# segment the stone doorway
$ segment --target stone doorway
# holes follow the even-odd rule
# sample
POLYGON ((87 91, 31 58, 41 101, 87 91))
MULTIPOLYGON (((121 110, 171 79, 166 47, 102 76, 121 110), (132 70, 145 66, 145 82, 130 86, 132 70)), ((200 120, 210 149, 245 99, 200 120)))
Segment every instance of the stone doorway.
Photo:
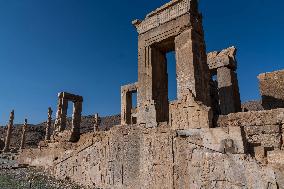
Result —
POLYGON ((58 94, 58 108, 56 117, 56 121, 54 127, 55 132, 63 132, 66 130, 67 124, 67 118, 68 102, 72 102, 73 104, 72 124, 71 128, 71 132, 68 141, 71 142, 77 142, 80 138, 80 129, 81 119, 82 107, 83 97, 65 92, 62 92, 58 94))

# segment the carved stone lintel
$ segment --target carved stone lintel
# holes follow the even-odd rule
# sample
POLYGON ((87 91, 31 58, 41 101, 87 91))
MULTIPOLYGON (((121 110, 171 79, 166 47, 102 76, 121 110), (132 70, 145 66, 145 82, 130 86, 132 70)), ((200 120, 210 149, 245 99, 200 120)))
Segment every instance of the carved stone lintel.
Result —
POLYGON ((131 23, 136 27, 138 33, 141 34, 146 32, 163 24, 172 20, 189 12, 191 4, 191 0, 174 0, 169 3, 163 6, 149 14, 147 16, 143 21, 135 20, 131 23))

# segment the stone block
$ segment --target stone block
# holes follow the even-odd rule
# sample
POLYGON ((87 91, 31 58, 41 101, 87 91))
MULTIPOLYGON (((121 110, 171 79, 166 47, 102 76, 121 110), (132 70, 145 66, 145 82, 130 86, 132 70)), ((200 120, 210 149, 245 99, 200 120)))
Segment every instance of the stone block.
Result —
POLYGON ((267 152, 267 155, 268 163, 273 164, 277 164, 284 165, 284 151, 276 150, 275 151, 271 151, 267 152))
POLYGON ((260 85, 260 90, 262 98, 262 104, 265 109, 267 109, 284 108, 284 70, 274 72, 261 74, 258 77, 260 85))

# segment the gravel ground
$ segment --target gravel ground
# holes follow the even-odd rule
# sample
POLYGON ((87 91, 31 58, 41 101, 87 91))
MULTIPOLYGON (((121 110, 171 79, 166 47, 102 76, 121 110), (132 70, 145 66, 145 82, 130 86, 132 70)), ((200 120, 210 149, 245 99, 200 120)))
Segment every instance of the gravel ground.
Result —
POLYGON ((14 161, 12 160, 4 159, 0 157, 0 189, 84 189, 84 188, 67 181, 59 181, 54 179, 46 173, 34 168, 24 168, 23 166, 19 165, 14 161))

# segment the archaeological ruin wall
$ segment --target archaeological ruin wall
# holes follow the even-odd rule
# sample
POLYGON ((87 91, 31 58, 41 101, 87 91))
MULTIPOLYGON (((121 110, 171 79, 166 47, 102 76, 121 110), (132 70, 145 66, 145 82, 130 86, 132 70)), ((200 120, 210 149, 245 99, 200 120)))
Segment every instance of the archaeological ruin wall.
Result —
MULTIPOLYGON (((276 189, 284 185, 284 160, 283 141, 284 109, 278 109, 242 112, 237 76, 236 48, 232 47, 217 52, 206 53, 202 23, 202 16, 198 11, 198 0, 173 0, 163 6, 148 14, 144 20, 138 20, 132 21, 138 32, 138 82, 121 87, 121 120, 120 125, 101 129, 102 121, 97 113, 93 119, 91 132, 81 134, 80 127, 83 97, 63 92, 58 95, 58 107, 56 120, 51 133, 51 109, 49 113, 46 134, 52 133, 51 139, 37 149, 24 149, 18 159, 22 163, 45 168, 57 178, 71 180, 81 185, 96 188, 164 188, 237 188, 276 189), (176 53, 177 100, 169 101, 168 94, 167 53, 172 51, 176 53), (66 129, 68 100, 74 102, 72 130, 66 129), (137 92, 137 108, 133 106, 133 96, 137 92)), ((264 81, 261 78, 262 94, 266 94, 267 88, 265 83, 272 83, 277 87, 272 77, 264 81)))

